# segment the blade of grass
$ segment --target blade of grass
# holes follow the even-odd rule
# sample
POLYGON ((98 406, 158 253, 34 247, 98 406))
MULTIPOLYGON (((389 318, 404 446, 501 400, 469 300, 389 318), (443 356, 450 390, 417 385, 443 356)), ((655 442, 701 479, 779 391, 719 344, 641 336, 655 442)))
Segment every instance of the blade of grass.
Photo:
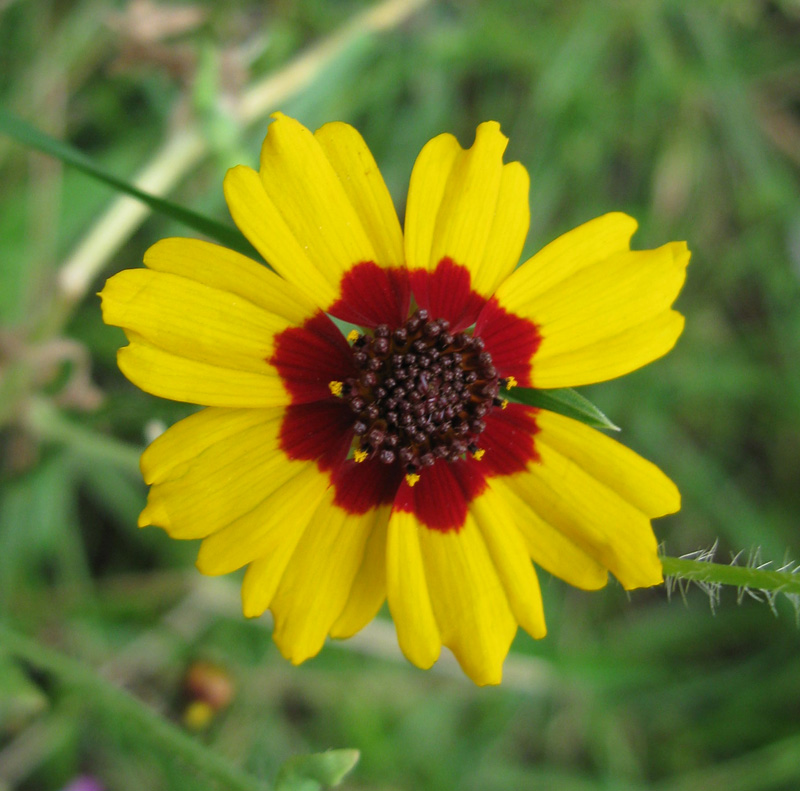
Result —
POLYGON ((237 229, 167 200, 153 195, 110 173, 79 151, 68 144, 52 137, 0 107, 0 131, 22 144, 46 153, 75 168, 142 202, 152 210, 179 221, 196 231, 246 255, 258 257, 257 253, 237 229))

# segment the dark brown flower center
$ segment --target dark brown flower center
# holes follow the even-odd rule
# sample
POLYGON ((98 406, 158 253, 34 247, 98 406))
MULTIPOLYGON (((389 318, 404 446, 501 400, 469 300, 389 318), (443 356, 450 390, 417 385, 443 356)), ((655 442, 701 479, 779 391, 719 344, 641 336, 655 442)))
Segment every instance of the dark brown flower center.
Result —
POLYGON ((358 334, 352 345, 353 360, 360 375, 331 385, 332 391, 340 393, 355 414, 353 427, 357 438, 356 462, 374 456, 386 464, 401 463, 409 475, 434 464, 437 458, 453 461, 469 453, 480 455, 477 439, 486 426, 484 419, 493 407, 504 404, 498 393, 505 381, 499 379, 490 354, 485 351, 482 339, 467 332, 451 333, 446 319, 431 320, 422 308, 412 315, 403 326, 392 331, 386 324, 376 327, 373 335, 358 334))

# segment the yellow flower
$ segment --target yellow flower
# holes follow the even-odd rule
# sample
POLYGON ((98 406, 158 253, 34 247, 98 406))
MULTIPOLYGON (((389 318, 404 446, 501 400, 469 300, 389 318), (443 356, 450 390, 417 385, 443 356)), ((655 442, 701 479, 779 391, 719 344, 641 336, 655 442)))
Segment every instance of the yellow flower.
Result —
POLYGON ((430 668, 446 645, 476 684, 497 683, 518 624, 537 639, 546 633, 535 564, 581 589, 601 588, 610 570, 626 589, 659 584, 663 578, 650 519, 679 509, 679 491, 656 467, 606 436, 563 416, 504 401, 502 387, 560 388, 602 381, 633 370, 667 353, 683 329, 683 317, 670 308, 684 280, 689 255, 685 243, 671 243, 654 250, 630 251, 636 221, 621 213, 607 214, 563 235, 516 269, 529 224, 528 175, 521 163, 502 164, 507 141, 494 121, 479 125, 473 147, 464 151, 452 135, 437 136, 423 148, 411 174, 404 233, 374 159, 356 129, 330 122, 313 134, 296 121, 277 113, 264 142, 258 171, 239 165, 228 172, 223 187, 234 222, 277 273, 221 246, 193 239, 163 239, 145 253, 145 267, 112 276, 102 292, 104 320, 125 330, 130 343, 119 351, 119 367, 132 382, 149 393, 208 407, 172 427, 143 453, 141 467, 151 491, 139 525, 159 525, 176 539, 202 539, 197 565, 204 574, 223 574, 247 565, 241 596, 246 616, 274 613, 274 639, 285 656, 297 664, 319 652, 327 635, 344 639, 367 625, 387 598, 403 654, 418 667, 430 668), (362 327, 345 338, 328 315, 362 327))

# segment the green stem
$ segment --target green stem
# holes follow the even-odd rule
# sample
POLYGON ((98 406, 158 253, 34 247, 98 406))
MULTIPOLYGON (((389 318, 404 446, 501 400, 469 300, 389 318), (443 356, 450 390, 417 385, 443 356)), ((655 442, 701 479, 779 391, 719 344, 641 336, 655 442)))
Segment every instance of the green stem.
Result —
POLYGON ((41 671, 56 677, 65 685, 82 693, 90 703, 133 725, 142 738, 150 740, 153 749, 162 755, 166 761, 179 761, 193 769, 197 774, 216 782, 227 791, 265 791, 267 785, 236 767, 176 727, 124 690, 113 685, 76 660, 44 646, 0 622, 0 643, 5 651, 41 671))
POLYGON ((664 575, 696 582, 744 587, 754 590, 774 591, 789 594, 800 594, 800 574, 789 571, 775 571, 680 558, 661 557, 664 575))

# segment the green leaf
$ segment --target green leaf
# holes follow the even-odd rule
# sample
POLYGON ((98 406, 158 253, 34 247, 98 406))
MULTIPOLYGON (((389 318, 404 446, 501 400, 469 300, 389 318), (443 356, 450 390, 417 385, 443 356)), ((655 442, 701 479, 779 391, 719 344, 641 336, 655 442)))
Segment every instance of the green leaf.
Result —
POLYGON ((509 391, 504 391, 503 395, 510 401, 548 410, 577 420, 594 428, 615 431, 621 430, 604 413, 586 398, 573 389, 543 390, 516 387, 509 391))
POLYGON ((322 753, 294 756, 282 765, 275 782, 275 791, 318 791, 323 788, 337 786, 356 764, 360 757, 359 751, 354 749, 340 749, 322 753))
POLYGON ((251 257, 259 258, 258 253, 235 228, 172 202, 148 193, 106 171, 78 150, 63 142, 51 137, 33 126, 0 108, 0 131, 22 144, 51 155, 85 173, 143 202, 155 211, 180 222, 198 232, 228 247, 251 257))

